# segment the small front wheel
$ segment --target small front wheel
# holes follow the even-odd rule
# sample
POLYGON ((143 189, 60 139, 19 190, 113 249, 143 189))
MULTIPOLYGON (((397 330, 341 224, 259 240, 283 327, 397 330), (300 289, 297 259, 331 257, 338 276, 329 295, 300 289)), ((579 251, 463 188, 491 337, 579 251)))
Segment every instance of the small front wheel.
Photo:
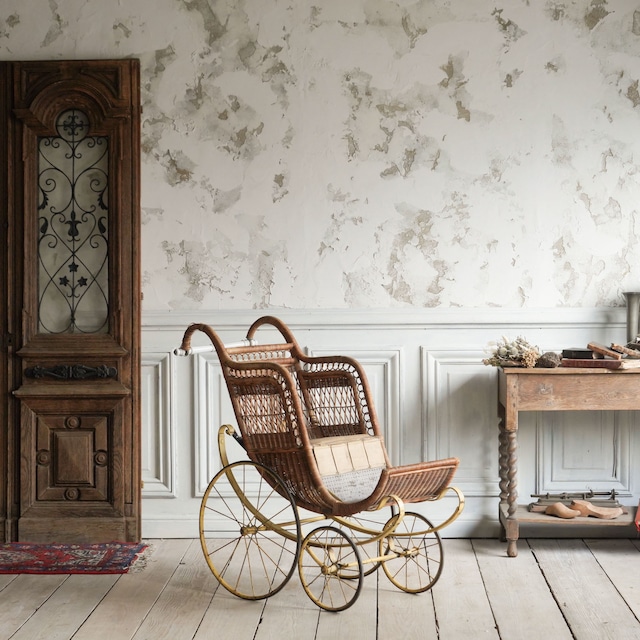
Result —
POLYGON ((308 534, 302 542, 298 562, 300 579, 306 593, 313 602, 323 609, 335 612, 345 610, 355 602, 361 592, 363 579, 363 566, 356 545, 345 533, 336 527, 327 526, 317 528, 308 534))
MULTIPOLYGON (((421 593, 431 588, 436 582, 440 576, 443 568, 443 549, 441 540, 439 535, 430 521, 417 513, 407 512, 401 519, 393 533, 380 540, 379 547, 380 555, 387 557, 382 563, 382 567, 389 580, 398 588, 409 593, 421 593)), ((393 518, 401 518, 397 515, 393 518)))

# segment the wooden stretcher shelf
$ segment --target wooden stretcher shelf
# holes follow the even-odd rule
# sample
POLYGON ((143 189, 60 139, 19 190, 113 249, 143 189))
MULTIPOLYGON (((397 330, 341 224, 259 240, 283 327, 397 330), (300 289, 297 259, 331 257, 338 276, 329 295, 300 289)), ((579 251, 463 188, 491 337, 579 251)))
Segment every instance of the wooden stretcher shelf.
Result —
MULTIPOLYGON (((636 507, 626 507, 630 512, 621 515, 614 519, 608 520, 592 517, 579 516, 571 519, 565 519, 552 516, 542 513, 529 511, 527 505, 518 505, 516 513, 516 517, 518 522, 526 524, 563 525, 574 526, 634 526, 634 520, 636 511, 636 507)), ((500 509, 500 518, 503 523, 507 520, 507 511, 506 506, 502 505, 500 509)))

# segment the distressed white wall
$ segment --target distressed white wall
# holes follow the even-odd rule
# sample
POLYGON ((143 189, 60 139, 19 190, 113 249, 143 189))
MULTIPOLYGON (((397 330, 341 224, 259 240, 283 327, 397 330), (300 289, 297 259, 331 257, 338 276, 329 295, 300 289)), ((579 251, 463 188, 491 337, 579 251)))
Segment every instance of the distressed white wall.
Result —
POLYGON ((143 257, 145 310, 288 308, 489 307, 591 307, 623 305, 621 291, 639 288, 640 251, 636 238, 639 223, 640 3, 635 0, 394 0, 269 1, 257 0, 4 0, 0 5, 0 55, 3 59, 137 57, 143 62, 143 257))
MULTIPOLYGON (((302 345, 312 350, 348 352, 362 359, 376 387, 376 402, 395 462, 458 454, 463 459, 457 481, 467 494, 467 507, 452 535, 494 535, 497 531, 497 447, 495 371, 480 364, 488 340, 522 334, 545 350, 625 338, 622 291, 640 290, 640 183, 640 0, 293 0, 1 0, 0 5, 0 58, 7 60, 137 57, 142 66, 143 348, 143 534, 147 536, 196 535, 201 486, 216 468, 215 431, 220 421, 232 420, 214 360, 178 361, 171 353, 188 321, 210 322, 234 340, 264 308, 292 323, 302 345)), ((573 481, 606 489, 613 474, 627 505, 640 498, 640 469, 615 475, 607 466, 609 458, 631 461, 640 457, 640 437, 620 438, 628 423, 592 416, 560 424, 572 447, 573 481), (600 468, 584 435, 584 419, 603 444, 600 468)), ((557 424, 541 414, 522 421, 520 494, 558 489, 546 436, 557 424)))

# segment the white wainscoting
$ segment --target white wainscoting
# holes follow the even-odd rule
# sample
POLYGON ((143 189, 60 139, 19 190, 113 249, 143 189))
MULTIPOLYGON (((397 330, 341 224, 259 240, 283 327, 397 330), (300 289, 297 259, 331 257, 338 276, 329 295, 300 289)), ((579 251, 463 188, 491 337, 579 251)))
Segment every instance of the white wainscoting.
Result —
MULTIPOLYGON (((197 537, 199 504, 210 478, 220 469, 216 434, 221 423, 236 424, 215 352, 185 358, 172 355, 189 323, 201 321, 212 326, 226 343, 243 338, 249 325, 260 315, 274 314, 289 324, 301 346, 312 355, 343 354, 358 358, 367 372, 377 412, 393 465, 453 456, 462 459, 454 484, 466 494, 467 502, 462 516, 442 534, 451 537, 494 537, 498 535, 497 370, 482 364, 489 343, 503 336, 523 336, 546 352, 585 345, 593 340, 605 343, 625 341, 625 312, 624 308, 520 310, 478 309, 374 310, 362 311, 336 310, 143 313, 143 536, 148 537, 197 537)), ((519 436, 519 494, 525 503, 533 493, 616 489, 628 505, 637 505, 640 489, 640 470, 632 462, 640 458, 639 413, 587 412, 522 414, 519 436)), ((435 522, 451 508, 446 499, 439 504, 416 507, 435 522)), ((277 332, 262 328, 257 336, 261 342, 279 341, 277 332)), ((192 344, 206 344, 206 336, 196 333, 192 344)))

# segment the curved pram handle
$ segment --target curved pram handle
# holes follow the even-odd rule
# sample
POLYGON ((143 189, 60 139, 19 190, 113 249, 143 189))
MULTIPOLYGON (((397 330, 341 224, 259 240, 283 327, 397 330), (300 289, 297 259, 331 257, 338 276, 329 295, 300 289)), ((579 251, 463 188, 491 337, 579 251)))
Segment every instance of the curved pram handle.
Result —
POLYGON ((257 346, 260 343, 253 337, 260 326, 268 324, 276 328, 280 333, 286 342, 299 351, 299 347, 295 338, 289 329, 282 321, 275 317, 271 316, 263 316, 257 320, 249 327, 246 338, 238 342, 223 344, 216 332, 208 324, 197 323, 191 324, 185 331, 181 345, 172 352, 177 356, 187 356, 199 353, 204 353, 217 351, 219 355, 223 353, 228 349, 257 346), (210 339, 213 344, 191 347, 191 339, 193 334, 198 331, 205 333, 210 339))
POLYGON ((287 325, 282 322, 279 318, 272 316, 264 316, 259 318, 249 327, 246 338, 250 342, 254 340, 254 336, 257 330, 264 325, 270 325, 277 329, 284 339, 286 343, 290 344, 300 351, 299 346, 296 339, 287 325))

